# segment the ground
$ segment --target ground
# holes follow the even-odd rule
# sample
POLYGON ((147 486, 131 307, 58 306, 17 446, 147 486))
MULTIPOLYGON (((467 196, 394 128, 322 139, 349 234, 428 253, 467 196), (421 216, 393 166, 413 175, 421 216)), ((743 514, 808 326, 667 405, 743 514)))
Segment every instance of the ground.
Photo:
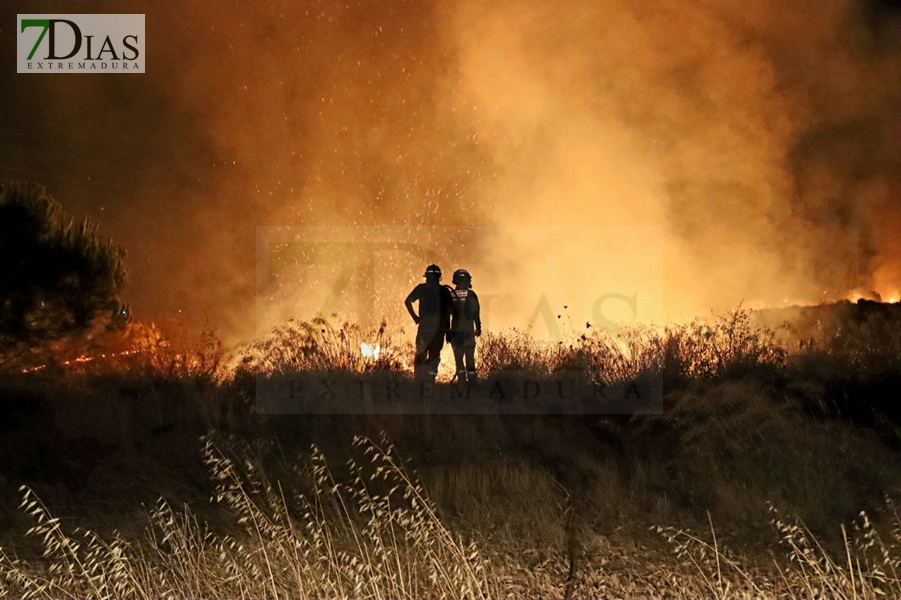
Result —
MULTIPOLYGON (((417 398, 423 388, 406 373, 406 348, 381 332, 379 360, 361 359, 358 341, 372 334, 359 327, 294 322, 228 358, 210 336, 184 348, 145 333, 141 352, 88 363, 58 364, 26 373, 8 369, 2 384, 6 415, 0 437, 4 459, 0 483, 1 575, 13 594, 92 597, 634 597, 814 597, 816 589, 832 598, 899 596, 899 516, 894 504, 901 495, 901 423, 896 391, 901 389, 901 316, 896 305, 864 304, 839 306, 844 313, 831 320, 794 314, 792 328, 747 311, 668 328, 641 327, 617 333, 575 332, 565 344, 543 345, 516 331, 486 336, 481 343, 482 380, 472 392, 476 401, 486 400, 499 381, 525 389, 529 380, 550 391, 561 378, 610 389, 629 381, 656 382, 661 402, 640 414, 558 411, 516 414, 515 403, 472 405, 469 414, 388 414, 370 407, 359 414, 270 414, 260 411, 260 390, 272 382, 325 377, 344 393, 390 378, 401 396, 417 398)), ((448 383, 435 388, 450 402, 448 383)))

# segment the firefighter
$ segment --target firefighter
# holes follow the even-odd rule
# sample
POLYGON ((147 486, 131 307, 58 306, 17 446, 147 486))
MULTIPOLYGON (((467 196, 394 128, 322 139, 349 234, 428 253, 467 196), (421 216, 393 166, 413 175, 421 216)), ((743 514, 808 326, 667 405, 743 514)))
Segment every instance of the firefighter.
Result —
POLYGON ((472 383, 476 382, 477 374, 475 363, 475 351, 476 343, 475 338, 481 335, 480 307, 478 297, 472 287, 471 275, 464 269, 459 269, 454 272, 452 281, 456 288, 450 291, 453 309, 451 326, 446 338, 451 344, 454 354, 456 365, 456 374, 457 380, 472 383))
POLYGON ((437 375, 440 359, 440 355, 446 335, 450 328, 451 301, 450 288, 441 284, 441 269, 433 264, 427 267, 424 274, 425 282, 417 285, 405 299, 405 305, 414 322, 418 325, 416 340, 416 353, 414 357, 414 375, 416 379, 434 382, 437 375), (419 315, 414 312, 413 302, 418 302, 419 315))

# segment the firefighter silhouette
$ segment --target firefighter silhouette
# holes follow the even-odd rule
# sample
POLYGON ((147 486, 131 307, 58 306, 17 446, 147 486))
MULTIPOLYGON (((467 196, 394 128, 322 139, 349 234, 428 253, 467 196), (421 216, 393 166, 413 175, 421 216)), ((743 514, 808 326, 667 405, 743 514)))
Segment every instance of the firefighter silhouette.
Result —
POLYGON ((456 287, 450 292, 453 306, 451 326, 446 339, 451 343, 456 363, 456 380, 474 383, 477 378, 475 358, 476 337, 481 335, 480 307, 478 297, 472 288, 471 275, 464 269, 459 269, 454 272, 452 281, 456 287))
POLYGON ((450 288, 440 284, 442 270, 436 265, 432 264, 427 267, 424 274, 425 282, 417 285, 405 299, 405 305, 413 320, 418 326, 416 338, 416 352, 414 358, 414 378, 434 382, 437 374, 440 361, 440 355, 446 335, 450 328, 450 317, 452 309, 450 288), (414 312, 413 302, 418 302, 419 315, 414 312))

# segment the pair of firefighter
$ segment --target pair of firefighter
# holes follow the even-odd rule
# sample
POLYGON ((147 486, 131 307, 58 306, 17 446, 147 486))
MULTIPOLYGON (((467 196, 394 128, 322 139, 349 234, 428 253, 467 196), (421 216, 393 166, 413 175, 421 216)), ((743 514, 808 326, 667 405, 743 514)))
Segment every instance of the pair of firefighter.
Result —
POLYGON ((434 382, 440 361, 440 353, 445 340, 452 345, 456 364, 456 380, 462 382, 475 382, 477 377, 475 363, 475 338, 481 335, 480 307, 478 297, 472 287, 471 275, 464 269, 455 270, 452 278, 453 288, 441 284, 441 269, 435 264, 427 266, 424 276, 426 281, 416 286, 405 299, 405 306, 418 327, 414 360, 414 376, 418 379, 434 382), (419 315, 413 309, 413 302, 418 302, 419 315))

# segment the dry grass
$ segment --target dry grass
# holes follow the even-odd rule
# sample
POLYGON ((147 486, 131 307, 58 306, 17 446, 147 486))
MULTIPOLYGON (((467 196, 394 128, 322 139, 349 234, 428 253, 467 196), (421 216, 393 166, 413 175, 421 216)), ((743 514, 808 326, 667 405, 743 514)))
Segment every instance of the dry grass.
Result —
POLYGON ((23 487, 21 508, 34 522, 28 534, 40 541, 42 557, 28 561, 0 550, 1 593, 20 598, 174 599, 217 598, 614 598, 752 598, 864 600, 901 597, 901 517, 890 499, 885 500, 885 534, 862 512, 838 551, 825 548, 798 519, 787 519, 770 507, 771 521, 782 547, 766 561, 731 550, 718 539, 712 520, 706 536, 683 528, 653 527, 673 550, 668 558, 658 546, 593 536, 585 531, 568 534, 559 548, 495 545, 486 549, 446 527, 439 509, 386 440, 355 439, 363 461, 348 460, 336 473, 316 446, 296 469, 300 491, 286 489, 279 480, 270 480, 256 451, 239 442, 206 437, 202 450, 215 486, 215 500, 228 510, 233 520, 226 533, 211 530, 186 506, 176 507, 161 498, 149 512, 145 539, 128 539, 115 532, 105 538, 84 528, 70 533, 30 489, 23 487))
POLYGON ((485 333, 479 344, 480 376, 547 377, 574 373, 605 385, 641 377, 659 377, 666 385, 665 411, 660 415, 575 417, 536 415, 385 415, 268 417, 252 414, 254 376, 329 373, 352 378, 387 372, 404 378, 413 350, 383 326, 372 330, 322 321, 291 322, 233 354, 226 353, 213 335, 175 343, 154 328, 130 328, 130 341, 140 352, 28 374, 52 400, 57 425, 112 441, 123 451, 164 464, 172 481, 196 477, 185 465, 196 458, 196 436, 213 429, 235 437, 206 437, 202 456, 213 482, 216 507, 183 504, 168 482, 136 489, 100 468, 96 480, 136 495, 115 502, 152 502, 163 486, 165 497, 148 514, 147 535, 103 533, 67 529, 26 487, 22 504, 44 556, 24 558, 29 544, 13 542, 0 562, 0 573, 10 595, 33 598, 459 598, 863 598, 898 597, 899 517, 890 500, 876 515, 882 492, 898 493, 899 470, 890 414, 879 423, 860 417, 891 410, 871 386, 901 375, 899 323, 878 315, 846 325, 838 335, 802 345, 755 324, 751 314, 740 309, 725 316, 677 326, 573 331, 564 343, 544 344, 521 332, 485 333), (423 479, 413 476, 378 430, 408 450, 423 479), (312 444, 314 448, 298 465, 272 459, 312 444), (361 356, 363 342, 380 344, 379 358, 361 356), (358 436, 355 454, 346 440, 362 433, 379 442, 358 436), (766 502, 803 519, 779 516, 766 502))
POLYGON ((356 443, 367 459, 366 465, 346 464, 347 481, 336 480, 323 455, 314 447, 303 475, 309 478, 311 492, 293 494, 267 479, 250 451, 231 443, 226 451, 208 438, 204 446, 205 460, 216 483, 216 497, 235 517, 236 531, 228 535, 215 533, 197 520, 188 507, 174 508, 162 498, 149 515, 148 538, 142 542, 127 540, 115 533, 108 541, 85 529, 70 535, 29 488, 23 488, 22 509, 35 521, 28 533, 42 540, 43 561, 25 562, 4 552, 0 557, 0 576, 6 584, 5 593, 27 598, 294 598, 497 598, 479 548, 448 530, 438 517, 436 507, 401 462, 392 446, 358 437, 356 443))
POLYGON ((235 368, 255 373, 316 372, 334 371, 365 372, 376 370, 409 370, 407 361, 414 351, 409 344, 404 345, 395 341, 384 322, 377 329, 371 330, 349 323, 344 323, 338 326, 323 318, 316 318, 310 321, 299 321, 293 320, 273 329, 261 338, 237 350, 235 368), (360 352, 363 343, 379 346, 379 357, 366 357, 360 352))
MULTIPOLYGON (((763 364, 782 366, 786 364, 788 352, 773 332, 754 323, 748 311, 740 308, 724 316, 697 320, 687 324, 663 327, 634 325, 615 330, 593 327, 589 324, 581 331, 570 331, 565 342, 545 342, 517 329, 485 333, 478 342, 478 365, 481 378, 512 371, 537 376, 549 375, 561 371, 583 371, 604 382, 624 381, 648 372, 689 377, 707 377, 724 374, 733 369, 748 368, 763 364)), ((290 321, 237 351, 230 365, 238 370, 259 374, 302 372, 341 371, 358 373, 376 370, 410 371, 409 361, 413 352, 410 342, 400 342, 385 324, 371 330, 348 323, 336 325, 325 319, 319 318, 310 321, 290 321), (379 344, 381 351, 378 359, 366 358, 359 351, 363 342, 379 344)))
POLYGON ((571 331, 564 342, 541 342, 523 332, 515 330, 484 336, 479 346, 480 375, 485 377, 498 372, 516 371, 537 375, 549 375, 559 371, 584 371, 596 380, 607 384, 630 380, 649 374, 678 378, 709 378, 766 366, 782 368, 788 365, 790 357, 787 347, 777 337, 776 333, 755 323, 748 311, 740 307, 726 315, 710 319, 697 319, 687 324, 666 326, 632 325, 613 330, 593 327, 588 323, 582 331, 571 331))
POLYGON ((798 599, 830 598, 840 600, 870 600, 901 597, 901 519, 891 499, 887 497, 885 507, 888 512, 888 540, 884 539, 865 512, 861 512, 853 527, 853 535, 849 536, 846 526, 841 526, 843 544, 836 551, 825 548, 798 518, 787 519, 774 507, 770 505, 771 524, 780 537, 781 553, 767 566, 747 566, 742 557, 719 544, 712 520, 706 537, 691 531, 669 527, 654 528, 672 547, 677 557, 694 570, 697 582, 709 598, 775 598, 798 599))
MULTIPOLYGON (((724 315, 670 326, 631 325, 612 330, 587 325, 581 330, 570 329, 564 342, 544 342, 516 329, 485 333, 479 341, 477 356, 480 377, 485 378, 497 373, 518 372, 540 377, 563 371, 580 371, 608 384, 651 374, 682 380, 751 374, 756 369, 773 369, 788 373, 815 371, 837 377, 853 374, 858 380, 901 373, 901 318, 885 310, 804 333, 787 323, 774 331, 759 324, 753 313, 740 307, 724 315)), ((192 339, 175 339, 154 325, 130 324, 124 332, 60 343, 51 349, 44 372, 71 375, 108 375, 178 379, 190 378, 231 379, 237 374, 280 374, 300 372, 333 372, 362 373, 380 371, 411 373, 412 346, 383 322, 377 329, 318 318, 308 321, 291 320, 251 342, 227 353, 213 331, 192 339), (377 358, 362 355, 361 344, 377 344, 380 350, 377 358), (52 356, 69 356, 64 366, 52 356), (87 362, 74 360, 82 355, 93 357, 87 362)), ((10 362, 18 369, 24 369, 20 360, 10 362)), ((32 370, 39 357, 30 357, 32 370)))

